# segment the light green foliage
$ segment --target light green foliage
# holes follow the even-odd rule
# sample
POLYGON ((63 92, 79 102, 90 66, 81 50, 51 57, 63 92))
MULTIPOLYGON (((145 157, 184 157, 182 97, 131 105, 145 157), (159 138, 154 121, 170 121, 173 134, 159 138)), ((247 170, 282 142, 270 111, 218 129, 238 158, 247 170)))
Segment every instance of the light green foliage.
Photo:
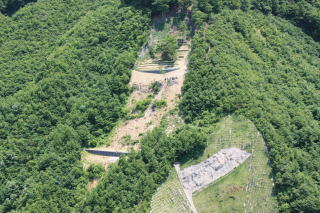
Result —
POLYGON ((133 110, 134 113, 144 113, 145 111, 151 103, 152 101, 152 97, 146 97, 148 98, 143 99, 145 100, 139 101, 136 102, 134 107, 133 110))
POLYGON ((204 23, 208 16, 207 14, 199 10, 195 9, 192 12, 192 19, 194 23, 198 26, 202 25, 204 23))
POLYGON ((235 147, 248 151, 252 154, 244 163, 229 174, 216 181, 207 188, 195 193, 193 197, 194 202, 199 212, 248 212, 276 212, 276 201, 272 194, 272 189, 273 183, 270 177, 271 173, 271 169, 268 163, 267 149, 262 137, 255 127, 253 123, 241 117, 225 117, 211 130, 212 132, 208 140, 208 145, 205 150, 203 155, 198 159, 194 160, 183 165, 185 167, 196 162, 203 161, 208 157, 224 148, 235 147))
POLYGON ((154 109, 159 109, 165 107, 167 105, 166 100, 157 100, 153 102, 152 107, 154 109))
MULTIPOLYGON (((130 135, 126 135, 122 137, 121 143, 124 145, 133 145, 138 143, 140 141, 136 140, 133 140, 130 135)), ((141 136, 143 135, 138 135, 141 136)))
POLYGON ((201 125, 209 125, 211 121, 233 113, 245 115, 252 120, 262 134, 268 146, 275 184, 275 191, 281 212, 320 212, 320 190, 318 182, 319 177, 320 147, 318 142, 320 138, 320 123, 318 111, 320 101, 319 82, 320 77, 319 70, 320 66, 319 55, 320 47, 318 43, 287 21, 271 16, 265 16, 255 11, 247 12, 224 10, 220 14, 211 16, 212 23, 207 29, 199 30, 193 40, 192 47, 193 47, 189 62, 189 71, 186 76, 180 108, 187 122, 195 122, 201 125))

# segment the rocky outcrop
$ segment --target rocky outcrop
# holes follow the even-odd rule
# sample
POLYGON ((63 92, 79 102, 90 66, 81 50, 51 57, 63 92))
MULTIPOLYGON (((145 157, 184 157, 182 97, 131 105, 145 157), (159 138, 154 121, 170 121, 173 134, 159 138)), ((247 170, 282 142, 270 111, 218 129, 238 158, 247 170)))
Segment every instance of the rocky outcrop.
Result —
POLYGON ((206 160, 200 163, 186 168, 180 171, 180 177, 183 185, 186 190, 191 194, 196 191, 202 188, 207 186, 214 181, 219 178, 227 174, 246 160, 251 154, 238 148, 227 148, 221 150, 206 160))

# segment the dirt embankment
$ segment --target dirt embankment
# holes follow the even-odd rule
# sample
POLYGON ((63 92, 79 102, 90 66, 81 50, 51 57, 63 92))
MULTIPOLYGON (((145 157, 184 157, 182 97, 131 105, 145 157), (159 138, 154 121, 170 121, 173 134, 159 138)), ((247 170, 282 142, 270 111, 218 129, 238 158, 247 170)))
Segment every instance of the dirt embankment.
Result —
MULTIPOLYGON (((149 88, 152 83, 157 82, 162 83, 159 91, 152 100, 152 102, 141 117, 134 119, 125 121, 117 127, 110 141, 110 145, 101 147, 94 148, 94 149, 111 151, 126 152, 132 148, 138 151, 139 147, 139 144, 131 145, 124 143, 125 139, 129 139, 132 141, 137 140, 144 134, 159 125, 161 120, 168 112, 176 107, 178 97, 181 93, 181 89, 184 81, 184 76, 187 71, 187 61, 189 50, 189 42, 182 45, 177 51, 178 58, 174 64, 163 64, 162 62, 154 60, 147 60, 140 62, 132 72, 132 75, 130 80, 130 84, 134 89, 128 100, 128 109, 133 108, 135 103, 143 100, 152 93, 149 88), (166 106, 162 108, 156 108, 152 107, 153 103, 160 100, 166 102, 166 106), (174 69, 173 71, 165 72, 161 71, 167 67, 174 69), (149 72, 143 70, 158 70, 158 72, 149 72)), ((89 154, 87 152, 83 157, 84 164, 97 163, 103 164, 106 168, 111 163, 115 162, 118 158, 114 157, 109 157, 89 154)))
POLYGON ((116 151, 128 151, 129 146, 123 146, 121 141, 124 137, 129 136, 133 140, 139 139, 140 136, 148 131, 152 130, 154 127, 158 126, 163 116, 172 109, 174 109, 176 105, 176 101, 181 93, 181 89, 183 84, 184 78, 187 68, 187 59, 189 47, 187 43, 181 47, 179 53, 179 58, 175 64, 176 70, 162 74, 160 73, 150 73, 133 70, 132 76, 130 84, 136 87, 129 100, 129 104, 131 104, 135 101, 140 101, 147 97, 150 93, 148 89, 151 84, 156 81, 161 83, 161 88, 158 94, 154 97, 153 102, 163 100, 166 102, 166 107, 154 110, 151 103, 142 117, 127 121, 118 127, 111 141, 110 148, 116 151))

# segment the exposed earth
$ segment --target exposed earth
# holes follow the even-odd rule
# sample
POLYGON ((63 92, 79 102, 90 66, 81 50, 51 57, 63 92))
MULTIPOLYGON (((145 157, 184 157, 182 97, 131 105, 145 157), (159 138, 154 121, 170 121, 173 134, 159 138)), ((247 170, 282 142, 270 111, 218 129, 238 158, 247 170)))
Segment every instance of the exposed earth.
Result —
MULTIPOLYGON (((132 109, 137 101, 141 101, 148 97, 151 94, 150 85, 155 82, 159 82, 161 85, 159 92, 155 95, 151 103, 142 116, 131 120, 123 121, 115 130, 111 138, 108 146, 97 147, 92 149, 108 151, 127 152, 132 148, 138 150, 140 145, 136 144, 124 144, 123 142, 126 138, 133 141, 138 139, 147 132, 159 125, 164 115, 167 115, 169 111, 175 108, 177 104, 177 100, 180 94, 184 79, 184 76, 187 71, 187 59, 190 48, 189 46, 190 42, 185 42, 177 51, 177 59, 175 64, 163 62, 159 60, 153 60, 149 59, 137 64, 131 75, 130 84, 134 89, 128 100, 127 108, 132 109), (166 102, 166 106, 162 108, 156 109, 152 108, 152 103, 160 100, 166 102)), ((85 153, 82 158, 85 167, 87 167, 89 163, 102 164, 106 169, 109 164, 114 162, 119 158, 102 156, 85 153)))

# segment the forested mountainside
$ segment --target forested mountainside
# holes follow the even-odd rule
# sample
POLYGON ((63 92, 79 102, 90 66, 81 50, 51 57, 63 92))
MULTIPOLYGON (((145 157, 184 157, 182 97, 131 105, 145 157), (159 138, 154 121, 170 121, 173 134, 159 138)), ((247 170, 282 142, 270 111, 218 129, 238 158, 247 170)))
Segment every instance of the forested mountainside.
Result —
POLYGON ((291 21, 295 24, 302 28, 305 32, 315 38, 313 39, 319 40, 320 36, 320 15, 319 11, 320 7, 320 2, 317 0, 255 0, 197 0, 197 4, 194 11, 195 17, 201 20, 208 19, 212 14, 212 12, 216 13, 221 11, 224 8, 236 9, 240 9, 246 11, 252 10, 252 9, 261 11, 265 14, 271 14, 282 17, 291 21))
POLYGON ((261 133, 267 144, 274 183, 274 191, 278 201, 279 212, 320 212, 320 68, 320 1, 314 0, 151 0, 0 0, 0 212, 149 212, 151 196, 168 176, 174 162, 192 159, 201 154, 206 146, 206 127, 213 126, 223 117, 232 114, 241 115, 252 121, 261 133), (166 129, 168 124, 165 119, 160 126, 141 139, 139 151, 134 151, 110 167, 92 192, 87 192, 88 173, 80 162, 81 152, 85 147, 92 147, 104 142, 119 121, 126 116, 125 105, 131 90, 128 84, 140 48, 146 43, 150 30, 152 17, 158 17, 180 7, 192 9, 191 21, 186 29, 194 29, 189 60, 189 67, 180 101, 179 112, 186 123, 168 135, 166 129))
POLYGON ((46 74, 48 69, 49 63, 47 59, 50 54, 68 38, 67 32, 89 11, 105 5, 104 1, 94 1, 78 0, 76 1, 40 1, 36 4, 23 8, 11 18, 0 14, 0 21, 1 25, 0 32, 0 62, 0 67, 1 71, 0 76, 0 86, 1 92, 0 96, 4 97, 12 95, 26 86, 28 82, 42 79, 46 74))
POLYGON ((1 16, 2 24, 0 28, 6 36, 1 38, 1 72, 2 78, 0 108, 0 154, 1 158, 0 191, 0 212, 9 212, 17 209, 28 212, 71 212, 84 194, 81 190, 85 190, 86 178, 79 161, 81 147, 90 145, 89 140, 94 143, 110 131, 119 118, 123 115, 122 108, 129 90, 128 85, 131 70, 138 50, 146 38, 149 21, 148 15, 128 7, 121 7, 118 1, 57 1, 40 1, 25 7, 11 18, 1 16))
POLYGON ((188 122, 195 121, 202 125, 206 125, 229 114, 242 114, 252 120, 262 134, 268 145, 271 163, 274 173, 275 187, 274 189, 278 199, 281 212, 320 212, 320 190, 319 186, 320 152, 319 142, 320 138, 320 91, 320 59, 320 45, 296 27, 284 20, 276 17, 263 15, 254 11, 244 12, 237 10, 222 10, 219 14, 210 16, 209 25, 198 30, 193 39, 192 53, 189 59, 189 72, 186 76, 180 108, 184 117, 188 122))

